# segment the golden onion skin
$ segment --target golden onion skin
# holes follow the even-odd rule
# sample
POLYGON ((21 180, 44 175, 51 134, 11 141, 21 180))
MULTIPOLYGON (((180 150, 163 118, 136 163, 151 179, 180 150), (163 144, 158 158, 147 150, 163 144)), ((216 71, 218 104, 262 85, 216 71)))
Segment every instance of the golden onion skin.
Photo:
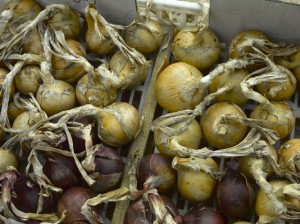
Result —
POLYGON ((18 168, 19 162, 18 158, 16 154, 10 150, 5 149, 1 148, 0 149, 0 154, 1 158, 0 163, 0 173, 2 173, 8 170, 8 167, 11 166, 17 168, 18 168))
MULTIPOLYGON (((6 4, 5 8, 8 9, 12 9, 13 11, 13 16, 12 18, 14 19, 18 17, 24 17, 25 20, 24 14, 25 15, 26 13, 26 17, 28 20, 33 19, 42 11, 42 9, 38 3, 34 0, 11 0, 6 4)), ((19 20, 19 22, 20 24, 26 21, 24 20, 19 20)))
POLYGON ((197 82, 203 77, 202 73, 195 67, 186 63, 182 62, 176 62, 166 67, 159 75, 156 81, 155 88, 155 92, 157 101, 160 106, 170 112, 174 112, 186 109, 193 109, 203 100, 205 93, 205 89, 199 89, 197 82))
POLYGON ((246 104, 248 100, 243 94, 240 84, 249 73, 246 69, 242 69, 238 70, 234 70, 234 71, 229 70, 213 79, 213 80, 209 86, 209 92, 212 93, 216 92, 219 89, 225 86, 232 88, 232 89, 220 95, 215 98, 216 102, 230 102, 235 104, 240 105, 246 104))
POLYGON ((197 32, 182 30, 177 33, 174 39, 172 47, 172 52, 175 58, 175 60, 185 62, 190 64, 196 67, 202 71, 209 68, 217 62, 219 58, 221 53, 221 49, 219 40, 215 33, 210 29, 208 28, 201 31, 197 32))
MULTIPOLYGON (((86 74, 86 71, 85 71, 83 66, 79 63, 72 62, 60 57, 56 55, 53 55, 51 59, 52 60, 53 76, 57 79, 67 81, 67 82, 72 84, 77 82, 80 78, 86 74)), ((86 53, 84 48, 81 43, 75 40, 71 39, 67 39, 66 42, 69 48, 77 55, 84 57, 86 56, 86 53)))
POLYGON ((24 93, 22 94, 27 94, 31 93, 35 94, 37 91, 39 87, 42 82, 42 79, 40 67, 35 65, 25 65, 15 77, 15 84, 19 92, 24 93))
POLYGON ((56 114, 60 112, 74 108, 76 105, 76 96, 74 87, 70 84, 62 80, 54 80, 53 83, 49 84, 42 84, 39 88, 36 95, 36 99, 40 105, 41 107, 46 113, 49 116, 56 114))
MULTIPOLYGON (((296 52, 295 53, 291 55, 291 62, 300 62, 300 47, 298 47, 296 52)), ((296 66, 293 68, 291 70, 295 76, 297 80, 297 81, 300 85, 300 65, 299 65, 297 66, 296 66)))
POLYGON ((281 145, 278 151, 278 161, 280 168, 287 172, 294 172, 299 173, 300 170, 298 169, 300 168, 298 159, 298 155, 300 151, 300 138, 294 138, 286 141, 281 145))
MULTIPOLYGON (((1 89, 0 98, 0 106, 2 105, 2 101, 4 94, 4 89, 1 88, 3 88, 2 84, 4 81, 6 77, 9 72, 10 71, 4 68, 0 68, 0 91, 1 89)), ((9 97, 13 97, 12 96, 16 91, 16 87, 14 81, 13 81, 10 86, 9 97)))
POLYGON ((127 27, 124 32, 124 39, 127 45, 135 49, 143 54, 149 54, 153 53, 158 50, 162 43, 163 37, 163 31, 161 25, 156 21, 152 19, 143 22, 143 26, 142 26, 138 24, 134 24, 130 26, 127 27), (147 28, 145 27, 149 27, 149 29, 147 28))
POLYGON ((245 114, 240 107, 234 104, 226 102, 219 102, 221 103, 216 103, 211 106, 205 111, 201 117, 200 122, 202 133, 204 137, 208 142, 208 143, 217 148, 220 149, 231 147, 236 145, 244 139, 248 132, 248 128, 244 125, 242 125, 232 120, 228 120, 224 123, 218 126, 218 123, 223 115, 229 115, 231 114, 242 118, 246 118, 245 114))
POLYGON ((271 101, 271 106, 262 104, 260 104, 254 108, 250 115, 250 118, 255 119, 266 121, 270 121, 270 123, 266 123, 262 124, 264 128, 268 128, 277 132, 279 136, 280 140, 288 136, 294 128, 296 120, 294 113, 291 107, 286 103, 282 101, 271 101))
POLYGON ((15 103, 13 102, 15 101, 11 101, 8 106, 8 112, 7 110, 8 118, 12 121, 14 121, 18 115, 19 116, 22 113, 26 111, 26 109, 25 108, 21 108, 17 107, 15 103))
POLYGON ((26 111, 17 116, 12 125, 12 128, 15 129, 22 130, 26 130, 28 129, 39 121, 43 119, 42 114, 38 113, 39 112, 26 111))

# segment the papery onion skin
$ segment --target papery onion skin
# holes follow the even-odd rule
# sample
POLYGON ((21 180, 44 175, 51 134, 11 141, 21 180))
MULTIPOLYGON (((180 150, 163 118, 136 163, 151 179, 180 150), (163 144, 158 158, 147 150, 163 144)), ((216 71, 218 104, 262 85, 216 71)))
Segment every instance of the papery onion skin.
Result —
MULTIPOLYGON (((9 72, 9 70, 0 67, 0 91, 1 89, 0 96, 0 106, 2 105, 2 101, 4 94, 4 89, 1 88, 3 88, 2 85, 6 77, 9 72)), ((10 86, 9 94, 10 98, 16 91, 16 87, 14 82, 12 82, 10 86)))
POLYGON ((195 206, 197 207, 193 207, 183 216, 182 217, 182 224, 209 224, 207 223, 216 224, 225 224, 225 223, 221 215, 214 209, 210 207, 199 207, 195 206))
POLYGON ((150 19, 143 22, 143 26, 142 26, 138 24, 134 24, 130 26, 127 27, 124 32, 124 39, 127 45, 135 49, 143 54, 150 54, 156 51, 161 45, 163 38, 163 31, 161 25, 156 21, 152 19, 150 19), (147 27, 151 28, 150 29, 150 30, 146 28, 147 27))
POLYGON ((16 118, 17 117, 22 113, 28 110, 24 109, 26 108, 21 108, 17 107, 13 101, 11 101, 8 106, 8 112, 7 110, 8 118, 12 121, 14 121, 16 118))
MULTIPOLYGON (((175 134, 170 138, 174 139, 181 145, 188 148, 198 149, 199 145, 200 146, 202 134, 200 125, 196 119, 194 119, 188 126, 186 130, 179 134, 175 134)), ((157 128, 154 132, 154 141, 157 148, 160 153, 167 155, 172 157, 176 155, 176 152, 173 152, 169 145, 168 141, 169 137, 163 131, 157 128)), ((175 130, 177 130, 186 125, 185 122, 182 122, 169 126, 175 130)))
POLYGON ((159 153, 153 153, 146 155, 140 160, 139 165, 137 171, 137 179, 139 188, 143 189, 143 187, 147 187, 146 183, 150 184, 149 188, 156 188, 160 192, 170 192, 173 188, 175 186, 177 177, 175 169, 172 168, 172 160, 171 158, 159 153), (151 178, 156 179, 156 181, 152 181, 151 178))
MULTIPOLYGON (((184 168, 177 169, 178 177, 178 189, 181 195, 191 203, 193 204, 198 203, 202 203, 208 200, 214 193, 217 182, 217 180, 207 173, 203 171, 196 171, 190 168, 184 168)), ((211 167, 215 170, 219 169, 217 164, 214 159, 210 158, 202 159, 203 163, 211 167)))
POLYGON ((111 58, 109 64, 110 69, 116 73, 123 81, 123 83, 122 87, 125 88, 132 88, 137 86, 143 83, 144 82, 148 72, 148 68, 150 68, 146 65, 138 64, 133 65, 130 61, 129 58, 124 55, 121 51, 117 51, 111 58))
POLYGON ((41 107, 47 114, 49 116, 56 114, 62 111, 74 108, 76 105, 76 98, 75 91, 74 87, 70 84, 62 80, 54 80, 53 83, 49 84, 42 84, 39 88, 36 95, 36 99, 40 105, 41 107))
POLYGON ((55 30, 60 30, 64 33, 65 37, 65 39, 77 39, 80 37, 82 29, 82 25, 81 23, 79 14, 72 9, 68 8, 66 8, 66 9, 62 11, 58 11, 51 17, 47 20, 47 25, 51 28, 55 30))
POLYGON ((207 28, 196 32, 186 30, 182 30, 177 33, 174 39, 172 47, 172 52, 174 56, 176 61, 186 62, 196 67, 202 71, 209 68, 217 62, 219 58, 221 53, 221 49, 219 40, 215 33, 211 29, 207 28))
POLYGON ((215 147, 220 149, 225 148, 231 147, 236 145, 243 140, 247 133, 249 129, 244 125, 239 124, 235 121, 228 120, 224 123, 218 126, 218 123, 223 115, 232 114, 242 118, 246 118, 245 114, 240 107, 235 104, 230 103, 226 102, 219 102, 221 103, 216 103, 209 107, 203 114, 200 119, 200 124, 203 136, 208 142, 210 144, 215 147))
MULTIPOLYGON (((59 197, 57 205, 57 211, 60 218, 65 209, 66 211, 66 216, 64 220, 64 223, 68 224, 77 223, 88 223, 88 222, 85 217, 81 212, 81 208, 86 201, 91 198, 94 197, 94 193, 90 190, 88 188, 80 187, 73 187, 66 189, 60 197, 59 197)), ((95 212, 98 216, 100 212, 96 210, 95 212)))
POLYGON ((225 72, 221 75, 216 77, 209 86, 209 92, 212 93, 216 92, 219 89, 225 86, 232 87, 232 89, 220 95, 215 98, 216 102, 229 102, 233 103, 237 105, 243 105, 247 103, 248 99, 244 96, 243 95, 242 90, 240 84, 246 77, 250 73, 245 69, 238 69, 240 70, 235 70, 233 71, 229 70, 225 72))
POLYGON ((283 83, 274 82, 270 81, 261 83, 256 86, 258 92, 265 96, 267 99, 275 101, 282 101, 289 100, 295 93, 297 85, 296 79, 293 73, 288 69, 283 66, 277 64, 277 68, 281 71, 280 72, 287 75, 286 81, 283 83), (272 88, 283 85, 283 88, 275 94, 273 94, 270 90, 272 88))
POLYGON ((300 168, 298 159, 298 155, 300 151, 300 138, 294 138, 286 141, 281 145, 278 151, 278 161, 280 168, 288 172, 300 172, 300 168))
MULTIPOLYGON (((259 216, 265 215, 271 217, 278 217, 278 216, 275 211, 274 206, 262 189, 259 189, 257 192, 256 196, 255 209, 256 214, 259 216)), ((269 183, 272 187, 273 188, 272 192, 274 192, 279 189, 286 185, 291 184, 291 182, 287 180, 281 179, 273 179, 275 180, 270 180, 269 183)), ((286 197, 283 199, 289 202, 293 204, 291 205, 298 207, 300 210, 300 205, 299 200, 287 197, 286 197)))
MULTIPOLYGON (((66 81, 69 83, 76 83, 80 78, 86 74, 86 71, 85 71, 83 66, 79 63, 71 62, 64 59, 56 55, 53 55, 51 59, 52 60, 53 76, 57 79, 66 81)), ((71 39, 66 39, 66 43, 71 50, 77 55, 84 57, 86 56, 86 53, 84 48, 81 43, 75 40, 71 39)))
POLYGON ((268 124, 263 124, 263 127, 268 128, 277 132, 279 136, 280 139, 283 139, 289 135, 293 129, 295 125, 296 120, 295 115, 292 109, 286 102, 280 101, 270 101, 271 105, 271 106, 267 104, 266 105, 262 104, 260 104, 254 108, 250 115, 250 118, 255 119, 273 122, 268 124))
POLYGON ((170 112, 174 112, 186 109, 192 109, 202 101, 204 97, 205 93, 205 89, 199 89, 197 82, 203 77, 202 73, 195 67, 186 63, 182 62, 178 62, 169 65, 160 73, 156 81, 155 88, 155 94, 159 105, 163 108, 170 112))
POLYGON ((98 107, 104 107, 109 105, 116 101, 117 95, 117 89, 113 88, 108 88, 102 84, 101 83, 99 79, 99 77, 97 77, 91 74, 86 74, 77 82, 76 89, 76 98, 80 105, 91 104, 98 107))
POLYGON ((100 112, 96 114, 98 126, 98 135, 101 140, 105 143, 110 146, 117 147, 122 146, 128 143, 134 139, 138 132, 140 127, 141 118, 139 114, 137 109, 132 105, 128 103, 124 102, 116 102, 98 111, 100 112))
POLYGON ((0 163, 0 173, 7 171, 7 170, 9 166, 14 166, 12 167, 18 168, 19 162, 18 156, 12 151, 6 149, 0 148, 0 154, 1 158, 0 163))
POLYGON ((28 94, 31 93, 36 94, 37 91, 39 87, 42 82, 42 79, 40 67, 35 65, 27 65, 23 67, 17 75, 16 73, 15 79, 14 77, 16 88, 17 86, 18 91, 24 94, 28 94))

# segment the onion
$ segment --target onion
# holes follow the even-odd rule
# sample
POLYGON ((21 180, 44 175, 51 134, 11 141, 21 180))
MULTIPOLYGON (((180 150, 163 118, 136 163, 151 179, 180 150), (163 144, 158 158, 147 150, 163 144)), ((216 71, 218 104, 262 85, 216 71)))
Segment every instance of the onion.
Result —
POLYGON ((296 79, 292 72, 288 69, 283 66, 279 65, 277 65, 277 66, 282 73, 286 74, 287 77, 285 82, 283 83, 279 83, 275 81, 273 82, 272 80, 258 84, 257 87, 258 92, 265 96, 267 99, 271 100, 282 101, 290 99, 294 94, 295 93, 297 84, 296 79))
POLYGON ((157 101, 160 106, 170 112, 180 111, 186 109, 192 109, 202 101, 204 97, 205 93, 205 88, 201 89, 197 84, 197 83, 203 76, 201 72, 195 67, 186 63, 182 62, 178 62, 170 65, 165 68, 159 75, 156 81, 155 88, 155 92, 157 101))
POLYGON ((239 218, 243 218, 248 215, 249 215, 254 205, 255 199, 255 195, 253 185, 248 181, 246 177, 234 169, 230 163, 226 171, 225 175, 221 178, 218 184, 216 192, 217 196, 217 201, 220 208, 228 215, 232 217, 239 218))
MULTIPOLYGON (((194 119, 190 122, 179 122, 172 125, 169 127, 174 129, 174 134, 172 135, 172 139, 174 139, 181 145, 185 147, 196 149, 200 146, 201 138, 202 137, 201 130, 199 123, 194 119), (183 128, 183 131, 178 131, 183 128)), ((163 128, 156 128, 154 131, 154 141, 157 148, 160 153, 170 156, 174 156, 176 155, 176 151, 172 150, 172 149, 169 144, 169 134, 165 132, 163 128)), ((164 121, 160 124, 160 125, 164 125, 164 121)))
POLYGON ((124 102, 116 102, 104 108, 99 110, 95 117, 97 119, 98 127, 98 135, 101 140, 105 143, 111 146, 118 147, 126 144, 133 140, 138 133, 140 126, 141 119, 139 114, 136 108, 132 105, 128 103, 124 102))
POLYGON ((3 128, 0 127, 0 141, 4 140, 5 138, 7 133, 6 132, 3 128))
POLYGON ((24 39, 24 42, 22 47, 22 51, 23 53, 27 53, 38 54, 36 55, 42 54, 43 50, 43 47, 41 41, 41 37, 38 29, 36 28, 34 28, 30 33, 27 39, 24 39))
POLYGON ((74 108, 76 104, 76 98, 75 91, 74 87, 70 84, 64 81, 60 80, 56 80, 52 79, 49 83, 45 83, 39 86, 38 90, 36 94, 36 99, 40 105, 41 107, 47 114, 49 116, 56 114, 62 111, 74 108))
POLYGON ((143 54, 149 54, 154 52, 161 46, 163 38, 163 31, 161 25, 156 21, 152 19, 145 19, 145 21, 141 21, 134 23, 127 27, 124 31, 124 39, 127 45, 135 49, 143 54))
MULTIPOLYGON (((7 69, 3 68, 0 67, 0 83, 1 87, 0 88, 1 92, 0 93, 0 107, 2 104, 2 100, 4 96, 4 89, 2 89, 2 84, 3 84, 5 80, 7 75, 10 72, 7 69)), ((9 95, 10 97, 16 92, 16 88, 14 82, 12 82, 9 88, 10 88, 9 91, 9 95)))
POLYGON ((94 74, 85 74, 78 82, 76 86, 76 97, 80 105, 91 104, 95 106, 102 107, 108 106, 109 105, 114 102, 115 102, 117 95, 117 89, 115 88, 109 88, 100 82, 100 78, 94 74))
POLYGON ((17 156, 13 151, 2 148, 0 148, 0 158, 1 156, 0 165, 0 173, 4 172, 8 170, 8 167, 12 166, 13 167, 18 168, 19 161, 17 156))
POLYGON ((202 131, 203 135, 208 142, 210 144, 215 147, 220 149, 225 148, 231 147, 236 145, 244 139, 248 131, 248 127, 241 125, 237 122, 233 120, 229 120, 222 123, 222 116, 232 114, 242 118, 246 118, 245 114, 240 107, 234 104, 225 102, 219 102, 221 103, 216 103, 209 107, 203 114, 200 120, 200 124, 202 131))
POLYGON ((82 27, 79 14, 77 13, 73 10, 67 7, 63 10, 57 11, 56 13, 47 20, 47 25, 54 30, 61 30, 64 34, 66 39, 78 39, 80 36, 82 31, 82 27))
POLYGON ((207 201, 212 195, 215 189, 217 182, 215 175, 219 169, 217 163, 211 158, 201 159, 203 158, 184 158, 174 157, 172 166, 177 170, 178 176, 178 190, 183 197, 192 203, 198 203, 207 201))
MULTIPOLYGON (((93 197, 94 197, 94 195, 92 191, 87 188, 81 187, 71 187, 64 191, 63 192, 61 196, 59 198, 57 204, 57 211, 60 218, 65 210, 66 212, 64 222, 64 223, 68 224, 75 223, 88 223, 88 221, 86 217, 81 213, 81 208, 87 200, 93 197)), ((93 215, 97 216, 100 216, 101 212, 99 208, 95 207, 91 208, 95 214, 93 215)))
POLYGON ((175 58, 175 60, 188 63, 196 67, 201 70, 204 70, 209 68, 216 63, 219 58, 221 53, 221 49, 218 37, 216 35, 210 28, 206 27, 195 31, 187 29, 188 30, 182 30, 177 33, 174 39, 172 48, 172 52, 175 58))
POLYGON ((295 117, 294 113, 292 109, 287 103, 280 101, 271 101, 270 103, 266 104, 260 104, 254 108, 250 115, 250 118, 255 119, 262 122, 260 122, 263 127, 268 128, 277 132, 280 139, 282 139, 286 137, 290 134, 293 129, 295 125, 295 117))
POLYGON ((14 77, 16 88, 17 86, 17 90, 22 93, 25 94, 31 93, 36 94, 37 91, 39 87, 42 82, 41 71, 39 66, 35 65, 27 65, 23 67, 22 68, 18 74, 16 74, 15 79, 14 77))
POLYGON ((300 47, 298 47, 296 52, 292 55, 291 56, 291 61, 294 62, 298 63, 298 65, 297 66, 293 66, 293 68, 291 68, 292 71, 296 78, 299 83, 300 83, 300 67, 299 63, 300 59, 300 47))
POLYGON ((138 187, 144 190, 155 188, 160 192, 168 192, 172 190, 176 182, 176 171, 172 167, 171 162, 172 164, 172 159, 162 154, 158 153, 152 153, 147 155, 146 155, 140 160, 137 171, 137 179, 138 187))
POLYGON ((109 64, 110 69, 116 73, 123 82, 122 88, 130 88, 135 87, 143 83, 147 75, 149 67, 147 65, 139 64, 132 64, 129 58, 124 55, 121 51, 117 51, 111 58, 109 64))
POLYGON ((229 70, 225 71, 222 75, 216 77, 209 86, 209 93, 213 93, 217 92, 220 88, 228 86, 228 91, 220 95, 215 98, 216 102, 229 102, 233 103, 237 105, 241 105, 246 104, 248 100, 243 94, 240 84, 245 78, 250 73, 245 69, 240 69, 236 70, 229 70))
POLYGON ((22 113, 26 111, 26 109, 25 108, 21 108, 16 105, 14 101, 11 101, 8 106, 7 115, 8 113, 8 118, 12 121, 14 121, 16 118, 17 117, 22 113))
MULTIPOLYGON (((76 83, 82 76, 86 74, 86 71, 85 71, 83 66, 79 63, 77 63, 71 62, 54 54, 52 57, 52 67, 54 71, 53 72, 53 76, 57 79, 66 81, 70 83, 76 83)), ((71 39, 67 39, 66 42, 68 48, 75 54, 80 56, 85 57, 86 55, 85 49, 83 48, 82 44, 76 41, 71 39)))
POLYGON ((13 123, 12 128, 17 130, 19 131, 23 131, 28 129, 32 126, 38 122, 43 119, 43 114, 40 113, 36 111, 26 111, 22 113, 17 117, 16 118, 13 123))
POLYGON ((225 224, 225 222, 222 217, 215 209, 210 207, 205 207, 195 206, 188 210, 188 212, 183 216, 182 217, 182 224, 206 224, 210 223, 215 224, 225 224))
POLYGON ((28 19, 34 19, 40 12, 42 10, 35 0, 11 0, 6 4, 5 9, 9 9, 13 10, 13 18, 21 17, 25 15, 30 15, 30 18, 28 19))

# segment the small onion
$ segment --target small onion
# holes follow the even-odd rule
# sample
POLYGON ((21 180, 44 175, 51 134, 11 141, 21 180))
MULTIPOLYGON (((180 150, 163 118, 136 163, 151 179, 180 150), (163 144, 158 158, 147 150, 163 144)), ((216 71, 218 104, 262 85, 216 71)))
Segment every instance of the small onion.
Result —
MULTIPOLYGON (((59 198, 57 204, 57 212, 60 218, 65 210, 66 212, 66 216, 64 220, 64 223, 68 224, 77 223, 88 223, 88 221, 85 216, 81 213, 81 208, 87 200, 93 197, 94 197, 94 193, 90 190, 88 188, 80 187, 73 187, 66 189, 59 198)), ((96 216, 100 216, 100 209, 97 207, 93 207, 92 209, 96 216)))
POLYGON ((34 28, 30 33, 27 39, 24 41, 22 49, 23 53, 27 53, 38 54, 36 55, 42 54, 43 50, 43 46, 41 41, 41 37, 39 32, 37 28, 34 28))
POLYGON ((23 130, 23 131, 28 129, 32 126, 38 122, 43 119, 43 115, 41 113, 34 111, 26 111, 22 113, 14 120, 12 127, 14 129, 19 130, 23 130))
POLYGON ((116 102, 98 111, 100 112, 96 114, 96 119, 98 123, 98 135, 101 140, 108 145, 115 147, 118 147, 126 144, 133 140, 139 131, 141 119, 137 109, 132 105, 128 103, 124 102, 116 102))
POLYGON ((214 224, 225 224, 225 222, 222 217, 214 208, 208 207, 202 207, 194 206, 196 207, 192 207, 183 217, 182 215, 182 224, 209 224, 207 223, 214 224))
MULTIPOLYGON (((86 74, 86 73, 83 67, 80 63, 76 63, 68 61, 56 55, 53 55, 51 61, 52 59, 53 76, 57 79, 66 81, 70 83, 74 83, 78 81, 82 76, 86 74)), ((77 55, 84 57, 86 56, 86 54, 85 50, 82 45, 82 44, 77 41, 71 39, 67 39, 66 42, 67 46, 77 55)))
POLYGON ((148 65, 138 64, 133 65, 130 61, 129 58, 124 55, 121 51, 117 51, 111 58, 109 64, 110 69, 116 73, 123 81, 123 83, 122 87, 125 88, 130 88, 135 87, 143 83, 147 75, 148 71, 148 65))
POLYGON ((229 86, 227 87, 231 89, 220 95, 215 98, 216 102, 230 102, 238 105, 242 105, 246 103, 247 103, 248 100, 243 94, 240 84, 246 77, 250 73, 245 69, 240 69, 238 70, 229 70, 225 71, 222 75, 216 77, 209 86, 209 92, 212 93, 216 92, 219 89, 225 86, 229 86))
POLYGON ((62 111, 74 108, 76 105, 76 98, 75 91, 74 87, 70 84, 62 80, 54 80, 50 82, 52 83, 45 83, 39 86, 38 90, 36 94, 36 99, 40 105, 41 107, 47 114, 49 116, 53 115, 62 111))
POLYGON ((17 20, 21 25, 21 23, 26 21, 22 20, 19 20, 18 16, 19 17, 23 17, 28 19, 27 21, 31 19, 34 19, 42 10, 38 3, 34 0, 11 0, 5 5, 5 9, 9 9, 13 10, 13 18, 17 20), (24 15, 28 16, 29 17, 25 17, 24 15))
POLYGON ((143 54, 149 54, 155 52, 161 45, 163 38, 163 31, 161 25, 156 21, 152 19, 148 19, 150 20, 143 21, 140 23, 135 23, 127 27, 124 32, 124 39, 127 45, 135 49, 143 54))
POLYGON ((67 7, 64 9, 66 10, 58 11, 51 17, 47 20, 47 25, 51 28, 55 30, 60 30, 64 33, 65 37, 65 39, 78 39, 80 36, 82 31, 82 27, 79 14, 77 13, 73 10, 67 7))
POLYGON ((216 192, 217 196, 217 201, 220 208, 228 215, 232 217, 239 218, 243 218, 248 215, 249 215, 254 205, 255 200, 255 196, 254 189, 252 185, 245 176, 240 173, 229 166, 224 176, 220 180, 218 184, 216 192))
POLYGON ((21 108, 17 106, 16 105, 14 102, 15 101, 11 101, 8 106, 8 110, 7 113, 10 120, 13 121, 22 113, 26 111, 26 109, 25 108, 21 108))
POLYGON ((117 89, 113 88, 108 88, 100 82, 100 78, 95 75, 91 74, 85 74, 78 82, 76 86, 76 97, 80 105, 91 104, 95 106, 102 107, 104 107, 109 105, 115 101, 117 97, 117 89))
POLYGON ((215 147, 220 149, 225 148, 231 147, 236 145, 244 139, 249 129, 245 126, 240 124, 233 120, 226 121, 224 124, 220 122, 223 115, 232 114, 242 118, 246 118, 245 114, 240 107, 234 104, 226 102, 219 102, 221 103, 216 103, 211 106, 205 111, 201 117, 200 121, 200 125, 202 130, 203 135, 208 142, 210 144, 215 147))
POLYGON ((172 159, 162 154, 158 153, 152 153, 145 156, 140 160, 137 171, 137 180, 139 188, 145 189, 149 189, 156 188, 160 192, 167 192, 172 190, 176 183, 176 171, 172 167, 172 159))
POLYGON ((14 166, 12 167, 18 168, 19 161, 17 156, 13 151, 1 148, 0 149, 0 156, 1 158, 0 163, 0 173, 7 171, 7 170, 9 166, 14 166))
POLYGON ((36 94, 37 91, 39 87, 42 82, 41 71, 39 66, 33 65, 27 65, 23 67, 22 68, 18 74, 16 74, 15 79, 14 77, 16 88, 17 86, 18 91, 24 94, 28 94, 31 93, 36 94))
POLYGON ((288 69, 283 66, 279 65, 277 65, 277 66, 279 70, 282 74, 286 74, 287 77, 285 82, 283 83, 274 82, 270 81, 261 83, 256 86, 258 92, 265 96, 266 98, 270 100, 283 101, 290 99, 294 94, 296 90, 297 84, 296 79, 293 73, 288 69), (275 91, 271 91, 273 87, 275 89, 277 89, 275 91))
MULTIPOLYGON (((298 66, 294 66, 291 70, 295 76, 299 84, 300 84, 300 65, 296 65, 298 66)), ((300 47, 298 47, 296 52, 292 55, 291 56, 291 62, 294 62, 299 63, 300 61, 300 47)))
POLYGON ((205 28, 198 31, 182 30, 177 33, 174 39, 172 47, 172 52, 176 60, 179 61, 188 63, 196 67, 201 70, 204 70, 209 68, 216 63, 219 58, 221 53, 221 49, 219 40, 215 33, 209 28, 205 28))
POLYGON ((182 62, 178 62, 169 65, 160 73, 156 81, 155 88, 155 92, 157 101, 160 106, 170 112, 180 111, 186 109, 192 109, 202 101, 204 97, 205 93, 205 89, 199 89, 198 81, 203 77, 202 73, 195 67, 186 63, 182 62))
MULTIPOLYGON (((3 68, 0 67, 0 107, 2 104, 2 100, 4 96, 4 90, 2 86, 3 83, 6 78, 6 77, 9 72, 7 69, 3 68)), ((10 86, 9 93, 10 98, 16 91, 16 87, 14 82, 12 82, 10 86)))
POLYGON ((250 115, 250 118, 267 122, 269 123, 262 123, 262 127, 268 128, 277 132, 279 136, 280 140, 288 136, 294 128, 296 120, 295 115, 292 109, 286 102, 280 101, 271 101, 270 104, 260 104, 254 108, 250 115))
MULTIPOLYGON (((200 125, 194 118, 190 123, 186 124, 186 122, 180 122, 170 126, 171 129, 172 127, 175 131, 187 126, 186 129, 178 134, 175 133, 172 137, 172 139, 174 139, 181 145, 185 147, 196 149, 200 146, 201 140, 202 135, 200 125)), ((170 156, 175 156, 176 152, 172 151, 172 147, 171 149, 168 141, 169 135, 164 132, 164 131, 159 129, 155 129, 154 134, 154 141, 157 148, 160 153, 170 156)))

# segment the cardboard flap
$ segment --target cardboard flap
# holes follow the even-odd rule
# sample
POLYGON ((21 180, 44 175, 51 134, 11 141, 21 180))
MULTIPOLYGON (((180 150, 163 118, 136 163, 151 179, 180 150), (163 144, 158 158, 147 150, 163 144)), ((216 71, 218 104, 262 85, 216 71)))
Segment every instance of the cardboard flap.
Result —
POLYGON ((300 18, 300 5, 289 3, 285 3, 281 1, 277 0, 210 0, 210 26, 217 34, 222 42, 228 42, 239 32, 246 29, 253 29, 258 30, 264 33, 272 40, 277 41, 281 41, 289 43, 300 44, 300 28, 299 24, 300 18))
MULTIPOLYGON (((127 25, 131 23, 135 19, 137 12, 137 5, 135 0, 96 0, 97 8, 101 14, 108 22, 121 25, 127 25)), ((84 13, 85 10, 88 4, 94 0, 35 0, 42 6, 50 4, 66 4, 73 8, 80 13, 84 13)), ((3 5, 10 0, 2 0, 0 3, 0 9, 3 9, 3 5)))

